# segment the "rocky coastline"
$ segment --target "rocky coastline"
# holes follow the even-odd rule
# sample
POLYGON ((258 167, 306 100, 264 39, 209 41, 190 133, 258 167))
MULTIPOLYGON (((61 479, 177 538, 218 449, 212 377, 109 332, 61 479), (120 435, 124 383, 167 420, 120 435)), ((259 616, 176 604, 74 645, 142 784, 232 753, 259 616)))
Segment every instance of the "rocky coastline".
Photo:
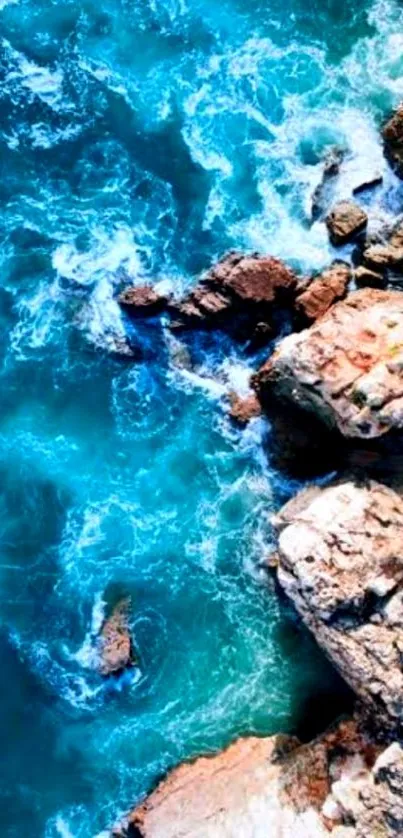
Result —
MULTIPOLYGON (((233 420, 243 426, 261 413, 269 415, 288 466, 295 457, 310 478, 311 452, 318 472, 326 473, 333 462, 338 475, 322 485, 309 485, 278 512, 273 522, 279 543, 268 567, 310 631, 358 698, 352 718, 337 720, 332 728, 307 745, 285 736, 240 739, 219 755, 200 758, 176 769, 110 833, 113 838, 217 838, 241 836, 257 838, 321 838, 384 838, 403 834, 403 499, 401 459, 403 410, 403 220, 374 234, 368 231, 371 214, 358 203, 361 194, 381 186, 377 174, 354 190, 353 198, 336 203, 323 218, 335 248, 352 243, 351 261, 337 260, 318 275, 302 279, 280 261, 269 256, 229 254, 183 299, 159 298, 151 288, 126 289, 119 301, 129 316, 153 317, 164 310, 177 338, 191 329, 223 329, 252 349, 262 348, 277 336, 275 351, 253 374, 248 396, 230 393, 229 408, 233 420), (283 317, 289 318, 289 335, 280 333, 283 317)), ((383 127, 385 155, 398 175, 403 177, 403 104, 383 127)), ((338 174, 340 160, 335 154, 324 165, 322 188, 313 197, 315 219, 321 216, 325 190, 338 174)))

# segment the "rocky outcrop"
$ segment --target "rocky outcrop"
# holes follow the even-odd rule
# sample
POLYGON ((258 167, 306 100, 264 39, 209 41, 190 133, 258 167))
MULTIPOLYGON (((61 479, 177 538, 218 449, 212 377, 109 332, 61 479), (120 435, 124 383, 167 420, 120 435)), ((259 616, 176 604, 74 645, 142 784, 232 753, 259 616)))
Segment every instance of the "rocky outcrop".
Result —
POLYGON ((261 415, 262 409, 259 401, 254 393, 245 397, 240 396, 234 392, 229 393, 230 406, 230 410, 229 412, 232 419, 240 425, 246 425, 251 419, 261 415))
POLYGON ((151 317, 160 314, 167 306, 168 300, 166 296, 160 294, 150 285, 136 286, 130 287, 120 294, 118 298, 119 304, 133 317, 151 317))
POLYGON ((358 205, 352 201, 341 201, 335 205, 329 214, 326 218, 326 223, 331 241, 334 246, 341 246, 351 241, 364 231, 367 225, 368 218, 366 212, 358 205))
POLYGON ((384 275, 363 265, 359 265, 354 272, 354 280, 357 288, 361 288, 368 287, 384 289, 387 285, 387 281, 384 275))
POLYGON ((278 557, 278 580, 318 642, 347 682, 373 714, 374 724, 401 734, 403 729, 403 500, 399 495, 379 483, 371 482, 363 486, 347 480, 324 488, 311 487, 303 491, 283 508, 274 521, 279 534, 278 557))
POLYGON ((351 270, 349 266, 342 262, 334 262, 331 266, 313 279, 302 293, 297 296, 295 307, 296 312, 305 324, 313 322, 325 314, 328 309, 336 302, 344 298, 347 292, 349 282, 351 278, 351 270))
POLYGON ((173 327, 177 329, 225 327, 236 331, 240 325, 240 334, 244 334, 242 327, 246 324, 246 337, 253 337, 253 327, 266 326, 266 339, 271 335, 267 331, 267 322, 271 321, 274 306, 286 304, 293 298, 297 283, 294 273, 284 264, 275 258, 254 255, 246 256, 240 253, 230 253, 213 268, 188 296, 178 303, 170 305, 173 318, 173 327))
POLYGON ((200 759, 175 769, 146 801, 132 812, 111 834, 116 838, 247 838, 373 838, 377 836, 398 836, 402 827, 403 752, 396 743, 385 749, 374 743, 356 720, 345 720, 309 745, 301 745, 293 738, 280 736, 262 739, 250 738, 240 740, 218 755, 200 759))
POLYGON ((382 132, 384 143, 385 154, 392 166, 401 178, 403 175, 403 102, 384 126, 382 132))
POLYGON ((350 294, 347 299, 334 305, 327 314, 311 327, 299 333, 290 335, 281 341, 272 357, 252 378, 252 384, 263 404, 272 402, 274 397, 291 402, 304 409, 310 411, 347 437, 366 438, 378 437, 393 429, 403 428, 403 296, 402 292, 364 289, 350 294))
POLYGON ((97 653, 99 662, 98 669, 103 676, 118 675, 136 663, 129 625, 130 598, 126 598, 119 601, 113 609, 110 615, 102 624, 97 645, 97 653))

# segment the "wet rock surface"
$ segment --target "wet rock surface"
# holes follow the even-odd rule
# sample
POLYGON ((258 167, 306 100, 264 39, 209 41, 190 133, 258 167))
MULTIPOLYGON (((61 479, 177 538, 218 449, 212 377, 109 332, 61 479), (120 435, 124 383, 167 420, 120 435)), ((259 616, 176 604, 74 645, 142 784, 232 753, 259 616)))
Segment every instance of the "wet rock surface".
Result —
POLYGON ((251 419, 260 415, 262 411, 260 403, 255 394, 243 397, 234 392, 229 394, 230 406, 230 410, 229 412, 232 419, 240 425, 246 425, 251 419))
POLYGON ((128 288, 119 295, 118 300, 119 304, 133 317, 150 317, 158 315, 166 308, 168 301, 167 297, 158 293, 151 284, 142 286, 135 286, 128 288))
POLYGON ((252 838, 316 838, 362 838, 372 836, 398 836, 402 822, 403 754, 397 742, 386 748, 375 743, 356 719, 342 721, 309 745, 300 745, 295 738, 279 736, 261 739, 251 738, 241 739, 218 755, 200 759, 175 769, 149 798, 112 831, 113 838, 238 838, 243 835, 252 838))
POLYGON ((310 487, 299 494, 282 509, 273 522, 279 533, 278 560, 278 580, 305 623, 346 681, 372 712, 374 724, 401 734, 403 730, 403 500, 397 493, 373 480, 364 486, 347 480, 324 488, 310 487))
POLYGON ((347 293, 348 285, 352 275, 349 265, 339 262, 334 262, 331 266, 313 279, 305 290, 297 296, 295 307, 296 312, 301 318, 304 323, 309 323, 314 321, 325 314, 334 303, 344 298, 347 293))
POLYGON ((224 327, 236 331, 242 336, 244 327, 247 338, 253 335, 253 329, 271 320, 274 306, 289 303, 293 298, 297 282, 295 275, 285 264, 275 258, 254 255, 246 256, 240 253, 230 253, 211 270, 189 295, 177 303, 170 305, 175 329, 224 327))
POLYGON ((357 204, 352 201, 341 201, 335 205, 329 214, 326 218, 326 223, 331 241, 334 246, 341 246, 351 241, 364 231, 367 225, 368 218, 366 212, 357 204))
POLYGON ((299 333, 290 335, 280 342, 273 356, 252 378, 252 383, 262 403, 275 397, 290 401, 299 407, 312 412, 347 437, 370 438, 378 437, 393 429, 400 429, 403 425, 403 296, 402 292, 364 289, 350 294, 346 300, 338 303, 314 325, 299 333))
POLYGON ((119 675, 125 670, 133 666, 136 662, 130 630, 129 621, 131 603, 130 598, 124 598, 119 601, 101 627, 97 646, 97 650, 99 662, 98 667, 100 674, 104 676, 119 675))
POLYGON ((383 128, 382 134, 384 142, 384 146, 385 154, 396 171, 399 176, 403 177, 403 102, 391 117, 386 123, 383 128))

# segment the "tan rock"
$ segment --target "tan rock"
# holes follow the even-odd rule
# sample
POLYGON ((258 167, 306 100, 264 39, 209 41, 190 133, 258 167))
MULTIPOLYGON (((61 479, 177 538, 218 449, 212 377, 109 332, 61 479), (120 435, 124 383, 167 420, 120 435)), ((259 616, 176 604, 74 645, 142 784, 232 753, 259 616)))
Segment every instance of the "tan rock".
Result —
POLYGON ((278 580, 318 642, 347 682, 373 713, 373 722, 401 733, 403 729, 403 499, 393 491, 378 483, 372 482, 364 486, 348 481, 330 485, 326 488, 312 487, 302 492, 282 509, 274 523, 279 532, 278 563, 278 580))
POLYGON ((134 654, 129 625, 129 620, 130 598, 125 598, 118 602, 112 611, 111 615, 106 619, 101 627, 98 643, 99 671, 104 676, 120 674, 124 670, 132 666, 135 662, 134 654))
POLYGON ((313 412, 331 427, 336 427, 347 437, 371 438, 385 434, 389 430, 403 428, 403 293, 398 291, 385 291, 374 289, 364 289, 350 294, 346 300, 336 304, 316 323, 308 329, 288 336, 280 342, 273 356, 252 378, 252 384, 263 403, 277 397, 285 401, 289 400, 301 408, 313 412))
POLYGON ((132 811, 120 826, 111 833, 116 838, 259 838, 364 838, 363 824, 367 830, 366 838, 378 836, 398 836, 403 781, 401 751, 397 743, 385 750, 374 744, 356 721, 344 720, 309 745, 299 746, 295 739, 280 736, 262 739, 250 738, 240 740, 218 755, 199 759, 175 769, 142 804, 132 811), (396 822, 389 827, 389 814, 396 816, 396 822))
POLYGON ((403 174, 403 103, 401 103, 392 116, 385 125, 382 132, 383 136, 385 153, 391 164, 401 178, 403 174))
POLYGON ((367 227, 367 215, 361 207, 352 201, 341 201, 333 207, 326 219, 326 223, 332 244, 336 246, 344 245, 353 239, 367 227))
POLYGON ((386 287, 387 281, 384 275, 363 265, 361 265, 354 270, 354 280, 357 288, 369 287, 382 289, 386 287))
POLYGON ((315 277, 305 290, 297 297, 295 307, 298 314, 302 316, 303 320, 307 322, 313 322, 323 315, 337 301, 343 299, 347 292, 348 284, 351 278, 351 270, 348 265, 340 262, 335 262, 327 269, 322 272, 319 276, 315 277))
POLYGON ((394 246, 389 243, 385 245, 375 245, 371 246, 364 251, 363 258, 365 265, 375 271, 382 272, 390 271, 400 273, 403 271, 403 246, 394 246))
POLYGON ((244 397, 239 396, 237 393, 233 392, 230 395, 230 415, 235 421, 241 425, 246 425, 251 419, 260 415, 262 411, 262 409, 259 401, 254 393, 248 396, 244 397))

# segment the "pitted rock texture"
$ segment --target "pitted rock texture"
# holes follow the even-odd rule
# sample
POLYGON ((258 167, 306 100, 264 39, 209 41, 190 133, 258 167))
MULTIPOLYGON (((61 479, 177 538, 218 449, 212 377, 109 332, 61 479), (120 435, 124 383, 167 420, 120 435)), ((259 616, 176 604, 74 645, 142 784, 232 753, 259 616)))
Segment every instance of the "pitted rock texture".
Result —
POLYGON ((119 601, 101 627, 97 649, 99 660, 98 670, 104 676, 113 675, 117 675, 135 664, 135 658, 130 631, 129 622, 129 614, 131 602, 129 597, 119 601))
POLYGON ((333 208, 326 218, 326 223, 331 241, 334 246, 341 246, 349 242, 366 229, 368 219, 366 212, 357 204, 352 201, 339 201, 333 208))
POLYGON ((385 125, 382 132, 384 143, 385 153, 391 164, 399 176, 403 177, 403 103, 401 103, 395 112, 385 125))
POLYGON ((387 487, 375 482, 360 486, 351 481, 331 485, 326 488, 311 487, 303 491, 284 507, 273 522, 279 532, 278 565, 278 580, 305 623, 346 681, 373 714, 373 722, 379 726, 403 733, 403 499, 387 487))
POLYGON ((351 293, 346 300, 335 304, 326 315, 308 329, 290 335, 280 342, 273 356, 252 378, 252 384, 263 404, 277 397, 283 400, 290 400, 299 407, 313 412, 331 427, 336 428, 347 437, 367 438, 378 437, 393 429, 401 429, 403 425, 403 292, 367 288, 351 293))
POLYGON ((371 740, 354 719, 343 721, 309 745, 300 745, 292 737, 252 738, 241 739, 218 755, 200 759, 175 769, 144 803, 132 811, 122 824, 111 831, 114 838, 299 838, 366 838, 398 836, 401 823, 403 776, 403 753, 396 743, 385 750, 371 740))
POLYGON ((325 314, 332 305, 346 296, 349 282, 351 278, 351 270, 349 266, 341 262, 334 262, 331 266, 313 279, 305 290, 297 297, 295 307, 297 312, 305 323, 309 323, 314 321, 325 314))
POLYGON ((234 318, 239 315, 250 319, 256 326, 270 316, 274 305, 289 302, 293 297, 297 282, 295 275, 285 264, 275 258, 255 255, 246 256, 242 253, 232 252, 215 265, 205 277, 187 297, 171 306, 175 328, 208 328, 232 324, 234 318))

